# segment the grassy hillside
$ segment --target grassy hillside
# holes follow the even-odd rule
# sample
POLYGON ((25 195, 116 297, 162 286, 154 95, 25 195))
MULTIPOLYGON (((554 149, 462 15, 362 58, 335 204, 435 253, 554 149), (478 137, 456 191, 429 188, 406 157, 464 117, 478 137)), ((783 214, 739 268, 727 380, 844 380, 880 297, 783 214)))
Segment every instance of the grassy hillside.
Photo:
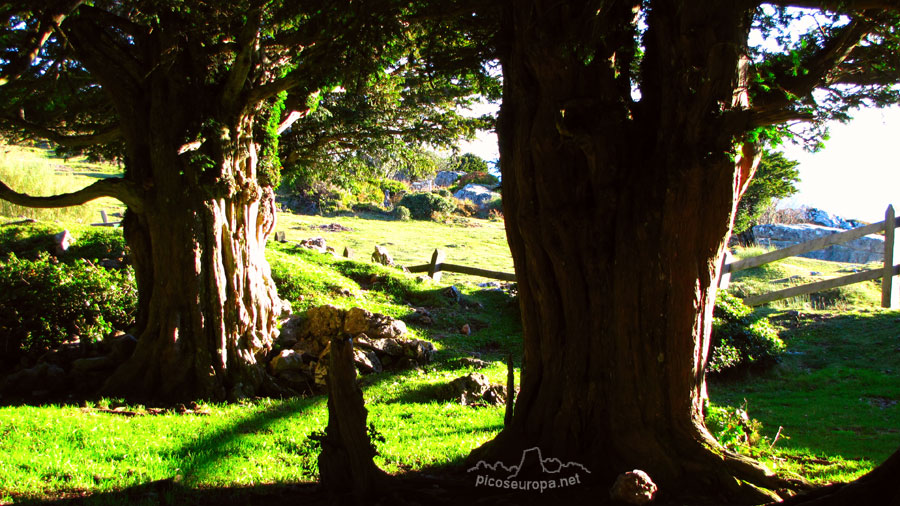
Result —
MULTIPOLYGON (((505 355, 512 352, 517 368, 521 360, 521 332, 515 293, 477 285, 487 279, 447 274, 439 284, 368 262, 375 244, 385 245, 401 265, 426 264, 434 248, 445 248, 449 262, 512 272, 502 221, 459 219, 448 223, 391 221, 366 215, 331 217, 279 214, 277 230, 286 232, 288 244, 270 243, 267 253, 281 296, 290 300, 297 312, 325 303, 347 308, 357 306, 399 318, 411 317, 415 307, 426 307, 435 321, 428 326, 409 320, 410 336, 432 341, 438 350, 434 363, 416 369, 367 375, 361 381, 373 429, 382 436, 377 464, 392 473, 459 465, 471 450, 494 436, 503 426, 503 407, 462 405, 438 397, 439 386, 476 369, 467 359, 476 355, 489 364, 480 371, 499 384, 506 381, 505 355), (345 245, 356 252, 356 262, 293 247, 296 241, 320 235, 340 252, 345 245), (450 283, 459 286, 464 298, 457 302, 445 293, 450 283), (459 331, 465 323, 474 331, 469 336, 459 331)), ((209 488, 309 482, 316 479, 317 434, 328 423, 324 396, 290 399, 254 399, 239 403, 160 407, 131 405, 119 399, 73 399, 57 404, 6 405, 0 408, 0 504, 32 498, 48 499, 104 492, 112 493, 98 502, 156 504, 162 500, 182 503, 190 495, 209 488), (182 488, 157 493, 151 483, 177 483, 182 488)), ((803 298, 758 309, 778 325, 789 350, 776 368, 710 379, 710 427, 723 444, 765 460, 782 473, 799 473, 819 483, 850 480, 870 469, 900 445, 900 392, 896 377, 900 347, 895 330, 900 314, 878 309, 878 284, 858 285, 859 295, 842 293, 831 298, 803 298), (742 440, 738 435, 754 431, 755 435, 742 440)), ((77 254, 90 258, 102 258, 112 246, 105 237, 118 231, 90 227, 71 221, 2 225, 17 218, 0 216, 0 262, 11 251, 24 258, 49 248, 48 235, 67 227, 76 238, 77 254)), ((735 275, 732 290, 742 295, 810 278, 829 276, 860 267, 801 259, 790 259, 735 275)))

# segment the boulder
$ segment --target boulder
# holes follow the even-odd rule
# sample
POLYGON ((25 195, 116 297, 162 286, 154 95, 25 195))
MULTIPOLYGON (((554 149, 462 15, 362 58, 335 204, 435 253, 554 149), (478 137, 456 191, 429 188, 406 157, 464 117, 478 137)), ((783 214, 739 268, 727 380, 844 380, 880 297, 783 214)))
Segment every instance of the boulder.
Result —
POLYGON ((381 371, 388 367, 410 367, 431 362, 436 350, 429 341, 403 338, 407 330, 405 323, 391 317, 357 308, 345 310, 329 305, 310 308, 304 318, 296 317, 283 323, 279 343, 283 346, 291 346, 272 358, 268 364, 269 372, 286 386, 297 390, 299 385, 309 385, 298 390, 324 389, 328 375, 330 346, 332 338, 349 336, 353 338, 354 346, 353 358, 359 372, 365 374, 381 371), (296 374, 303 375, 304 381, 297 380, 296 374))
POLYGON ((455 379, 443 388, 443 397, 447 399, 452 399, 459 400, 462 405, 482 404, 499 405, 504 404, 506 400, 506 388, 501 385, 492 385, 485 375, 478 373, 470 373, 468 375, 455 379))
MULTIPOLYGON (((807 224, 788 225, 784 224, 767 224, 754 226, 752 230, 755 240, 759 245, 776 249, 781 249, 786 247, 845 231, 838 228, 807 224)), ((833 245, 826 248, 804 254, 800 256, 822 260, 863 264, 871 262, 883 262, 884 240, 882 236, 872 234, 841 244, 833 245)))
POLYGON ((59 256, 66 252, 75 240, 69 232, 68 230, 64 230, 58 233, 53 236, 54 242, 54 255, 59 256))
POLYGON ((327 252, 327 245, 325 239, 322 237, 311 237, 303 240, 298 243, 298 247, 315 250, 321 253, 327 252))
POLYGON ((387 266, 392 267, 395 265, 393 259, 389 253, 386 248, 376 245, 371 257, 373 262, 387 266))
POLYGON ((634 470, 618 476, 610 491, 610 497, 615 501, 636 505, 642 505, 652 501, 657 490, 657 486, 653 482, 648 474, 640 470, 634 470))
POLYGON ((0 383, 0 391, 17 396, 28 395, 39 395, 61 390, 65 388, 67 383, 65 371, 60 367, 54 364, 43 362, 31 368, 19 371, 10 375, 0 383))
POLYGON ((463 172, 453 171, 439 171, 434 178, 433 182, 435 187, 448 187, 452 185, 455 181, 467 173, 463 172))
POLYGON ((486 207, 491 201, 497 198, 500 198, 500 194, 492 191, 485 186, 474 184, 467 184, 465 187, 457 191, 454 195, 454 197, 460 200, 468 200, 482 208, 486 207))
POLYGON ((295 372, 299 372, 305 369, 303 357, 303 353, 290 349, 280 351, 276 356, 272 358, 268 365, 270 373, 276 376, 280 376, 287 371, 295 372))
POLYGON ((860 222, 853 220, 846 220, 841 217, 817 208, 807 208, 805 214, 805 220, 811 224, 827 227, 836 228, 844 230, 849 230, 861 226, 860 222))

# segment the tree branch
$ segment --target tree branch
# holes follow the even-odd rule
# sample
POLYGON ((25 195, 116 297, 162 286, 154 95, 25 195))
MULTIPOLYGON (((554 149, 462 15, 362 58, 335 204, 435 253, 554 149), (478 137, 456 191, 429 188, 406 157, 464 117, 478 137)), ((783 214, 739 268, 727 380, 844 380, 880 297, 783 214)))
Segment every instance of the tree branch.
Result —
POLYGON ((895 10, 900 10, 900 0, 767 0, 765 3, 780 7, 793 7, 824 10, 843 13, 850 12, 857 12, 872 9, 895 10))
POLYGON ((54 30, 61 24, 64 19, 82 4, 84 0, 64 0, 55 3, 41 16, 36 29, 28 40, 26 47, 21 48, 18 57, 8 63, 0 76, 0 87, 20 77, 30 66, 54 30))
POLYGON ((804 62, 803 67, 807 72, 801 76, 784 75, 775 79, 775 86, 776 92, 764 95, 753 104, 756 111, 763 117, 767 114, 785 110, 796 100, 792 97, 809 95, 817 87, 830 85, 836 69, 845 61, 872 27, 871 21, 867 20, 854 19, 829 40, 824 45, 819 51, 804 62))
POLYGON ((83 135, 67 135, 28 121, 24 119, 10 116, 0 117, 0 121, 5 121, 16 127, 26 130, 31 133, 45 139, 64 147, 73 148, 81 148, 95 145, 104 144, 117 140, 122 137, 122 132, 118 126, 113 127, 101 132, 83 135))
POLYGON ((0 198, 16 205, 34 208, 57 208, 81 205, 96 199, 104 197, 110 197, 118 199, 134 211, 139 213, 143 212, 143 200, 138 190, 133 183, 121 178, 101 179, 81 190, 72 193, 43 197, 38 197, 16 192, 0 180, 0 198))
POLYGON ((238 99, 252 68, 252 57, 255 51, 259 36, 259 31, 261 20, 261 12, 257 11, 250 14, 247 22, 238 37, 238 44, 239 50, 228 76, 222 94, 221 103, 226 111, 234 111, 234 106, 238 103, 238 99))

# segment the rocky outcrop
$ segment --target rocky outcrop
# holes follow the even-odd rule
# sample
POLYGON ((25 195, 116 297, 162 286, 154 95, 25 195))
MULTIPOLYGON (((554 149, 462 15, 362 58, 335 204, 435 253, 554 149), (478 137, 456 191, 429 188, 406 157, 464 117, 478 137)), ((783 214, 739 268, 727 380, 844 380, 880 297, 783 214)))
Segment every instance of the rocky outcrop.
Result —
POLYGON ((807 208, 805 214, 805 220, 811 224, 817 225, 845 230, 849 230, 864 225, 856 220, 846 220, 841 217, 817 208, 807 208))
POLYGON ((433 182, 436 187, 447 187, 451 186, 454 182, 465 174, 465 172, 451 171, 439 171, 435 176, 433 182))
POLYGON ((506 401, 507 393, 506 388, 502 385, 493 385, 485 375, 473 372, 465 376, 454 379, 450 383, 443 387, 441 397, 446 400, 454 400, 458 401, 463 405, 503 405, 506 401))
POLYGON ((492 191, 485 186, 474 184, 467 184, 465 187, 457 191, 454 195, 454 197, 460 200, 468 200, 482 208, 488 205, 494 199, 500 198, 500 194, 492 191))
MULTIPOLYGON (((809 224, 786 225, 782 224, 766 224, 753 227, 753 233, 756 243, 762 246, 779 249, 845 231, 843 229, 809 224)), ((879 262, 883 261, 884 243, 884 237, 872 234, 855 240, 807 253, 801 256, 822 260, 863 264, 871 262, 879 262)))
POLYGON ((407 330, 405 323, 387 316, 357 308, 346 310, 328 305, 308 309, 305 319, 300 317, 289 319, 282 327, 278 342, 284 348, 269 361, 268 370, 280 383, 298 392, 316 392, 325 389, 328 372, 331 338, 349 334, 353 339, 353 358, 359 373, 366 374, 391 369, 407 368, 428 363, 433 360, 435 349, 431 342, 405 338, 407 330))

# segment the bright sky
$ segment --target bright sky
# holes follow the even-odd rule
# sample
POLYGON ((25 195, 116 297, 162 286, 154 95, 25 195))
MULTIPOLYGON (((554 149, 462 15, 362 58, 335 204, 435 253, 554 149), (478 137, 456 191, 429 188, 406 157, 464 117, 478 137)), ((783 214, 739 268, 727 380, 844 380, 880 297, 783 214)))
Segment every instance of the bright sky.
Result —
POLYGON ((798 207, 805 205, 822 209, 845 218, 873 222, 882 221, 888 204, 894 204, 896 210, 900 201, 900 162, 894 148, 900 148, 900 105, 886 109, 865 109, 855 112, 851 123, 830 125, 831 136, 821 151, 811 154, 790 146, 784 151, 787 157, 799 161, 800 180, 798 194, 782 203, 781 207, 798 207))
MULTIPOLYGON (((854 119, 848 124, 831 124, 831 137, 825 144, 825 148, 814 154, 807 153, 798 147, 787 146, 784 151, 789 158, 799 161, 800 181, 797 195, 781 203, 781 207, 817 207, 844 218, 875 222, 883 220, 886 207, 892 203, 900 215, 900 158, 893 148, 900 148, 900 105, 887 109, 864 109, 853 113, 854 119)), ((460 146, 460 153, 471 152, 487 160, 498 159, 496 134, 481 132, 476 141, 465 143, 460 146)))

